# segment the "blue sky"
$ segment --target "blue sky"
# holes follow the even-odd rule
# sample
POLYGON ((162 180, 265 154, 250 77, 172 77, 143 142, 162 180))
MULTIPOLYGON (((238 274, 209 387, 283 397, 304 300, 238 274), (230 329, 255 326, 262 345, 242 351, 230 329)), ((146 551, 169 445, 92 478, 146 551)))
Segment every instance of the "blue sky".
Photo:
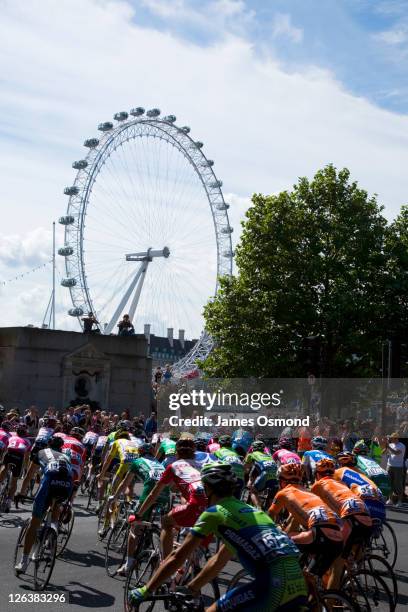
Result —
POLYGON ((313 65, 330 70, 353 94, 361 95, 381 106, 403 114, 408 111, 408 1, 402 0, 226 0, 216 7, 213 0, 131 0, 135 10, 135 21, 140 24, 159 29, 202 45, 211 45, 229 32, 245 36, 252 43, 259 54, 271 53, 280 60, 287 70, 299 70, 302 66, 313 65), (217 18, 222 22, 211 28, 211 18, 216 22, 217 18))
MULTIPOLYGON (((291 188, 300 176, 310 176, 327 163, 349 168, 352 176, 370 194, 376 193, 388 219, 393 219, 408 200, 408 86, 406 70, 408 55, 408 1, 376 0, 100 0, 1 0, 0 41, 0 150, 2 221, 0 228, 0 282, 50 260, 52 221, 66 213, 67 198, 62 191, 75 180, 72 162, 85 156, 84 139, 98 135, 97 124, 112 119, 115 112, 139 106, 161 108, 163 114, 176 114, 178 125, 190 125, 193 138, 204 142, 204 153, 215 162, 214 170, 222 183, 234 231, 233 242, 239 241, 242 222, 254 191, 268 194, 291 188)), ((3 324, 40 323, 49 297, 50 272, 48 267, 0 289, 3 324)), ((59 288, 57 323, 62 327, 77 326, 65 313, 70 306, 68 293, 59 288)), ((63 227, 57 223, 57 247, 64 245, 63 227)), ((58 259, 59 275, 64 275, 63 260, 58 259)))

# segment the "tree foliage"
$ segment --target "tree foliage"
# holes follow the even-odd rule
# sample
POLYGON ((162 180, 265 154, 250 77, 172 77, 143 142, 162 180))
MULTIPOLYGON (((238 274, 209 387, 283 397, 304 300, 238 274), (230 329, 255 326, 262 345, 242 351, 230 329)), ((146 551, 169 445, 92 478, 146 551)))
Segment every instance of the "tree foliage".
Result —
POLYGON ((388 224, 376 199, 353 182, 347 169, 338 170, 330 165, 317 172, 312 181, 302 177, 291 191, 268 196, 255 194, 245 219, 240 243, 236 250, 237 276, 222 279, 219 293, 205 308, 206 327, 215 339, 216 347, 203 365, 209 376, 248 377, 269 377, 305 376, 304 342, 306 338, 318 337, 320 353, 320 374, 327 377, 376 375, 381 367, 381 342, 392 333, 400 333, 408 327, 408 209, 404 207, 394 223, 388 224))

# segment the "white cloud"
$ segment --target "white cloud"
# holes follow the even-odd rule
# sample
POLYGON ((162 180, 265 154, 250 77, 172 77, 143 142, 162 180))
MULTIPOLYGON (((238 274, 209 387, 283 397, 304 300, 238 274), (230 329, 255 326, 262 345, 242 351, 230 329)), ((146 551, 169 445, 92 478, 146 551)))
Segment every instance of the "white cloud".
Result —
POLYGON ((9 235, 0 235, 0 264, 12 268, 24 266, 26 267, 31 266, 33 267, 38 266, 50 260, 52 251, 52 233, 42 228, 37 228, 32 231, 24 235, 15 234, 9 235))
POLYGON ((297 27, 292 24, 292 20, 290 15, 285 13, 277 13, 274 18, 272 26, 272 34, 274 38, 280 38, 278 37, 286 38, 290 40, 295 43, 300 43, 303 39, 303 31, 301 28, 297 27))
MULTIPOLYGON (((289 188, 302 175, 311 176, 317 169, 330 162, 350 168, 353 177, 371 193, 377 192, 389 218, 396 214, 408 191, 408 118, 382 109, 347 92, 333 75, 312 66, 302 71, 285 72, 276 57, 256 55, 251 42, 243 36, 227 32, 218 43, 203 47, 168 34, 137 25, 137 13, 129 4, 99 0, 60 0, 56 11, 54 0, 42 0, 41 6, 34 0, 7 0, 2 2, 0 69, 3 81, 0 93, 0 166, 3 170, 0 191, 2 206, 2 233, 8 240, 0 245, 1 277, 17 260, 21 266, 49 254, 50 233, 38 233, 32 243, 28 238, 34 228, 46 228, 65 211, 67 200, 62 191, 74 178, 71 162, 87 154, 82 144, 86 137, 97 135, 97 123, 112 118, 114 112, 140 105, 147 107, 158 106, 165 112, 177 115, 179 124, 191 124, 193 137, 204 141, 206 154, 215 160, 215 170, 231 203, 230 216, 235 227, 234 243, 239 235, 239 223, 252 192, 272 193, 289 188)), ((17 283, 2 295, 3 312, 16 313, 23 285, 17 283)), ((282 20, 280 33, 295 42, 302 36, 290 21, 282 20)), ((44 298, 50 293, 48 272, 42 277, 44 298)), ((224 13, 238 9, 240 3, 223 2, 224 13)), ((64 326, 73 325, 72 318, 60 317, 64 326)), ((63 242, 62 227, 58 226, 58 247, 63 242)), ((25 315, 20 313, 13 321, 26 321, 25 315)), ((68 308, 67 292, 61 299, 68 308)), ((199 19, 209 19, 202 10, 199 19)), ((7 313, 7 324, 13 322, 7 313)))
POLYGON ((396 28, 384 31, 376 34, 375 37, 376 39, 389 45, 400 45, 408 41, 408 27, 396 27, 396 28))

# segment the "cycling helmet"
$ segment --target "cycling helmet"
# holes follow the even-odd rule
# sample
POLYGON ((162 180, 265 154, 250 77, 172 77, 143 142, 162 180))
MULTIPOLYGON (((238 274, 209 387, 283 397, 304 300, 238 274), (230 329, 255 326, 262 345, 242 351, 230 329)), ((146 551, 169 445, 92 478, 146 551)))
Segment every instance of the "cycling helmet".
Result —
POLYGON ((71 434, 70 433, 72 429, 72 424, 67 421, 63 423, 62 428, 63 433, 67 434, 71 434))
POLYGON ((252 451, 256 451, 263 452, 265 449, 265 445, 263 441, 259 440, 255 440, 252 445, 252 451))
POLYGON ((314 449, 324 450, 327 446, 328 442, 327 439, 321 436, 315 436, 317 437, 313 437, 311 441, 312 447, 314 449))
POLYGON ((9 422, 11 421, 3 421, 0 427, 2 429, 6 432, 8 432, 12 431, 12 424, 9 422))
POLYGON ((364 440, 360 440, 354 445, 353 450, 353 454, 358 455, 367 456, 369 453, 369 449, 367 445, 365 444, 364 440))
POLYGON ((148 442, 144 442, 138 449, 138 451, 139 455, 152 454, 153 454, 153 445, 150 443, 148 442))
POLYGON ((114 438, 115 440, 124 438, 129 439, 130 439, 130 434, 128 431, 124 430, 119 430, 114 433, 114 438))
POLYGON ((230 435, 223 435, 219 438, 218 443, 219 443, 221 447, 230 447, 232 443, 232 440, 230 435))
POLYGON ((340 438, 333 438, 331 441, 330 448, 331 446, 331 454, 336 454, 340 453, 342 450, 343 446, 342 442, 340 438), (337 449, 337 453, 336 452, 337 449))
POLYGON ((0 416, 4 415, 6 412, 6 410, 4 406, 2 405, 0 405, 0 416))
POLYGON ((85 431, 80 427, 73 427, 70 433, 70 435, 76 438, 80 441, 81 441, 85 434, 85 431))
POLYGON ((335 468, 335 464, 333 460, 329 458, 324 458, 316 462, 316 473, 321 474, 334 474, 335 468))
POLYGON ((176 452, 180 449, 190 449, 195 450, 195 443, 193 439, 189 438, 181 438, 177 441, 176 446, 176 452))
POLYGON ((23 437, 27 436, 28 432, 27 426, 23 423, 19 423, 16 428, 16 432, 17 436, 22 437, 23 437))
POLYGON ((285 449, 290 450, 292 447, 292 443, 290 439, 286 437, 281 437, 279 440, 279 448, 281 449, 285 449))
POLYGON ((132 423, 128 420, 122 420, 118 422, 117 427, 118 430, 127 431, 131 431, 132 427, 132 423))
POLYGON ((182 432, 180 436, 180 440, 186 440, 186 439, 190 440, 194 440, 194 435, 190 432, 182 432))
POLYGON ((196 437, 194 440, 196 447, 197 450, 202 451, 206 451, 207 445, 207 440, 201 437, 196 437))
POLYGON ((230 464, 216 463, 208 463, 203 466, 201 472, 201 479, 203 484, 207 484, 211 486, 216 486, 216 487, 228 485, 235 485, 237 481, 236 477, 234 473, 230 464))
POLYGON ((291 482, 299 483, 302 479, 302 465, 298 463, 291 463, 280 466, 277 472, 278 479, 282 479, 291 482))
POLYGON ((352 452, 346 451, 344 451, 337 454, 336 458, 340 466, 353 466, 356 464, 356 460, 355 456, 352 452))
POLYGON ((62 447, 64 444, 64 440, 62 437, 58 436, 53 436, 49 439, 48 444, 48 446, 52 449, 57 451, 61 451, 62 447))

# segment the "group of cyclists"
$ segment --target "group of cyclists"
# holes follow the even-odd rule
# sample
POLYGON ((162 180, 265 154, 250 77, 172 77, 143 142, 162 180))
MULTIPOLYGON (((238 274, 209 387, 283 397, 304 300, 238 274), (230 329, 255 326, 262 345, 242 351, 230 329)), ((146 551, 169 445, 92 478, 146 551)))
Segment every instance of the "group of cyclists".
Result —
POLYGON ((31 520, 25 535, 22 555, 15 565, 16 575, 25 574, 29 565, 37 530, 47 512, 51 512, 51 528, 57 530, 61 501, 74 499, 81 482, 88 486, 93 477, 97 484, 97 512, 100 516, 99 538, 103 539, 112 528, 116 503, 124 496, 135 501, 135 510, 129 518, 130 525, 123 564, 117 570, 118 576, 128 576, 133 569, 141 523, 152 520, 152 513, 161 508, 161 562, 146 584, 137 586, 129 592, 128 603, 135 608, 166 584, 198 547, 207 546, 214 537, 220 544, 200 572, 182 587, 185 597, 197 598, 202 588, 219 574, 230 560, 237 559, 251 578, 229 590, 207 608, 207 612, 238 610, 247 612, 308 610, 308 590, 301 558, 309 559, 308 571, 322 580, 326 589, 340 589, 346 560, 369 542, 374 530, 385 520, 385 500, 389 493, 388 474, 370 454, 364 439, 356 443, 352 452, 343 451, 341 441, 315 436, 306 449, 299 450, 288 436, 269 441, 242 430, 219 436, 207 432, 154 434, 152 439, 147 438, 141 426, 124 419, 108 431, 96 423, 88 430, 59 423, 55 416, 44 416, 35 440, 29 439, 26 426, 3 421, 0 425, 0 500, 3 493, 3 512, 11 512, 13 501, 26 497, 32 479, 38 479, 39 485, 33 504, 31 520), (11 473, 7 493, 1 492, 6 473, 11 473), (180 531, 185 537, 181 544, 174 545, 180 531), (135 495, 135 483, 142 483, 141 494, 135 495))

